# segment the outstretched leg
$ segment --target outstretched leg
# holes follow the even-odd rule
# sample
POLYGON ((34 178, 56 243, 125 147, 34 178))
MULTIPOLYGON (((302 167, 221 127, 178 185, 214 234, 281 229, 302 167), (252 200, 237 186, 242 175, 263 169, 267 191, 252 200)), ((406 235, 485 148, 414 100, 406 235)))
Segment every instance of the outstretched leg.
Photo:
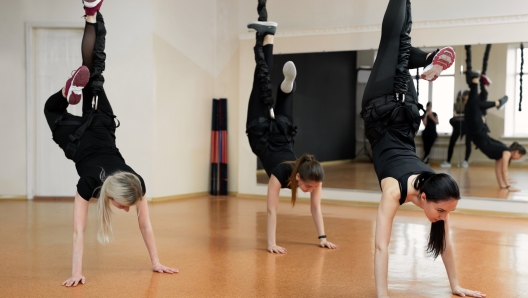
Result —
POLYGON ((271 95, 271 82, 269 76, 263 74, 264 70, 268 72, 271 68, 273 64, 273 35, 267 35, 259 42, 259 33, 257 33, 257 43, 254 48, 256 64, 253 81, 253 86, 249 100, 246 127, 254 120, 260 117, 269 118, 270 113, 268 113, 273 102, 271 95), (262 101, 263 93, 264 91, 271 100, 269 101, 262 101))
POLYGON ((105 68, 106 53, 104 52, 105 48, 105 41, 106 31, 104 19, 101 13, 97 11, 92 15, 87 15, 85 29, 83 37, 81 49, 83 61, 83 65, 90 69, 91 76, 87 88, 83 89, 83 114, 90 113, 94 108, 113 114, 113 110, 105 93, 103 88, 104 78, 102 74, 105 68))
POLYGON ((282 115, 288 118, 293 123, 293 95, 295 91, 296 87, 295 79, 296 75, 296 69, 294 63, 290 61, 285 63, 283 69, 283 73, 285 77, 283 82, 279 85, 277 93, 277 99, 275 107, 275 113, 278 115, 282 115))
POLYGON ((391 0, 388 4, 382 23, 382 32, 376 60, 374 64, 363 96, 362 107, 365 108, 371 100, 390 94, 395 94, 395 73, 398 66, 398 59, 400 47, 400 42, 402 31, 406 18, 407 7, 406 0, 391 0))

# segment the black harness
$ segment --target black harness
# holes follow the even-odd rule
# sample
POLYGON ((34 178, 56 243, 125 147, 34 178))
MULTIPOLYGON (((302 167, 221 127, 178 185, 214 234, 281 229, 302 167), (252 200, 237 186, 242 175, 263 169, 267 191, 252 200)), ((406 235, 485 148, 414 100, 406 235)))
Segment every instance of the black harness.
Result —
POLYGON ((116 128, 120 126, 120 123, 116 116, 110 113, 104 111, 92 110, 85 121, 65 121, 61 120, 67 115, 71 115, 69 113, 65 113, 60 116, 55 122, 55 126, 52 132, 59 126, 79 126, 79 128, 73 133, 68 136, 69 142, 65 151, 66 158, 73 160, 76 152, 80 144, 80 140, 84 133, 89 128, 95 116, 106 116, 110 117, 113 122, 115 118, 119 123, 114 127, 112 126, 108 127, 108 131, 112 136, 115 140, 115 132, 116 128))
POLYGON ((266 149, 268 144, 269 138, 275 135, 283 135, 289 143, 293 146, 294 142, 294 137, 297 133, 297 127, 293 125, 292 121, 288 118, 284 116, 280 115, 276 115, 274 120, 273 118, 259 117, 250 122, 247 126, 246 133, 247 135, 251 134, 253 135, 260 136, 258 143, 253 146, 254 152, 258 157, 266 149), (265 126, 265 130, 254 130, 258 126, 265 126))
POLYGON ((425 111, 423 107, 420 103, 412 101, 408 102, 403 99, 399 99, 394 95, 388 95, 372 100, 363 110, 360 115, 361 115, 365 122, 365 134, 372 147, 380 139, 388 125, 395 121, 402 121, 411 120, 415 135, 417 133, 421 122, 425 115, 425 111), (421 116, 420 111, 424 111, 421 116))

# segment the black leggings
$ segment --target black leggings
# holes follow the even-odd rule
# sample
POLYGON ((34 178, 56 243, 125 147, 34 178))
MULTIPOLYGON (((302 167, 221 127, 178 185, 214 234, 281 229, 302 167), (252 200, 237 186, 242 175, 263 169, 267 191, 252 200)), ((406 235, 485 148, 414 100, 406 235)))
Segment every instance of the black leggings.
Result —
MULTIPOLYGON (((249 100, 246 127, 254 120, 260 118, 270 119, 269 106, 261 100, 261 81, 258 76, 262 73, 258 63, 257 63, 254 74, 253 85, 249 100)), ((294 87, 291 93, 284 93, 279 86, 277 92, 277 98, 275 104, 274 112, 276 117, 280 115, 286 117, 289 121, 293 123, 293 97, 296 87, 294 82, 294 87)), ((264 45, 263 48, 265 63, 269 70, 270 73, 273 67, 273 44, 264 45)), ((258 54, 259 48, 261 46, 258 41, 257 44, 254 48, 256 60, 261 59, 258 54)), ((261 137, 250 133, 248 135, 251 144, 256 144, 252 142, 261 137)), ((265 129, 265 127, 253 127, 253 131, 262 132, 261 129, 265 129)))
POLYGON ((466 64, 467 68, 466 75, 466 80, 470 90, 468 100, 465 107, 465 120, 470 132, 488 131, 488 127, 483 120, 483 116, 486 110, 496 106, 494 101, 486 101, 488 97, 488 93, 483 84, 481 82, 481 93, 479 94, 478 90, 479 84, 472 82, 472 61, 471 48, 466 48, 466 64))
MULTIPOLYGON (((377 57, 372 70, 363 96, 362 107, 365 108, 370 102, 370 101, 389 94, 395 94, 394 89, 396 69, 398 66, 398 58, 400 51, 400 42, 402 34, 402 30, 405 24, 407 8, 408 0, 390 0, 383 19, 381 40, 378 49, 377 57)), ((410 78, 410 74, 408 70, 426 66, 426 58, 428 53, 422 51, 416 48, 411 47, 408 66, 405 71, 410 78)), ((416 90, 412 80, 409 79, 407 86, 407 93, 405 99, 408 102, 412 101, 417 102, 416 90)))
POLYGON ((468 161, 471 154, 471 139, 467 132, 466 125, 464 121, 457 121, 452 119, 452 123, 453 129, 452 136, 451 134, 448 150, 448 155, 447 162, 451 162, 452 157, 454 152, 454 147, 458 138, 462 138, 465 134, 465 142, 466 148, 465 157, 464 161, 468 161))
MULTIPOLYGON (((106 32, 102 15, 98 12, 97 19, 98 24, 95 24, 86 22, 82 42, 81 49, 83 65, 88 67, 92 75, 95 72, 97 76, 91 75, 89 83, 83 90, 83 94, 82 107, 83 117, 86 117, 93 109, 92 104, 92 100, 94 96, 92 88, 88 87, 95 81, 100 80, 102 70, 101 65, 104 70, 104 62, 105 56, 94 50, 96 47, 104 49, 105 38, 98 38, 97 33, 102 31, 106 32)), ((48 125, 52 131, 61 129, 61 127, 55 128, 55 120, 67 112, 68 102, 62 94, 62 90, 59 91, 48 98, 45 104, 44 112, 48 125)), ((112 108, 102 86, 98 94, 98 103, 97 108, 108 113, 113 114, 112 108)), ((75 117, 72 115, 68 115, 68 118, 75 117)))
POLYGON ((429 157, 429 155, 434 144, 438 136, 436 132, 430 133, 424 131, 422 134, 423 143, 424 149, 424 155, 423 160, 424 160, 429 157))

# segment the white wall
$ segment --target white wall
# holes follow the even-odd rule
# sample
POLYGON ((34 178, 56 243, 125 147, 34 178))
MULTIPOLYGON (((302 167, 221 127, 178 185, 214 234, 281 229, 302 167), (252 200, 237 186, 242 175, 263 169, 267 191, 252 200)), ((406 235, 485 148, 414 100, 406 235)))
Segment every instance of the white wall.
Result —
MULTIPOLYGON (((255 185, 255 156, 251 153, 245 134, 245 118, 254 65, 252 49, 254 34, 247 32, 246 23, 257 18, 256 1, 238 0, 173 1, 161 0, 135 2, 115 0, 105 2, 102 10, 108 27, 107 46, 108 56, 105 87, 122 125, 118 130, 118 146, 129 164, 146 179, 149 196, 159 197, 204 191, 208 190, 210 139, 210 102, 213 97, 227 97, 229 105, 229 153, 230 191, 265 194, 265 188, 255 185)), ((26 107, 25 22, 66 22, 83 24, 81 4, 75 1, 53 0, 42 2, 20 0, 2 2, 0 13, 0 91, 0 195, 26 195, 26 107)), ((269 19, 280 23, 274 52, 285 53, 371 49, 378 47, 381 21, 388 0, 335 0, 330 3, 317 0, 290 0, 286 1, 268 1, 269 19)), ((528 39, 528 7, 523 0, 487 1, 460 1, 449 0, 432 9, 427 1, 413 1, 413 44, 417 46, 456 45, 466 44, 515 42, 528 39)))

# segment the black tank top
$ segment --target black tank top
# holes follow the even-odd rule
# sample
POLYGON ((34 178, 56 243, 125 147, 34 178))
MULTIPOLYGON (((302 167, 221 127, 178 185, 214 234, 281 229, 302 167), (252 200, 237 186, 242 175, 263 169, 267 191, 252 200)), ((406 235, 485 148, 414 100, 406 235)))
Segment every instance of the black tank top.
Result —
POLYGON ((420 174, 424 172, 436 173, 422 162, 416 154, 413 132, 408 123, 391 123, 386 129, 378 142, 373 149, 373 157, 375 170, 381 187, 381 181, 385 178, 391 177, 395 179, 399 182, 401 195, 400 200, 400 204, 404 203, 407 196, 407 181, 410 176, 416 174, 420 174))

